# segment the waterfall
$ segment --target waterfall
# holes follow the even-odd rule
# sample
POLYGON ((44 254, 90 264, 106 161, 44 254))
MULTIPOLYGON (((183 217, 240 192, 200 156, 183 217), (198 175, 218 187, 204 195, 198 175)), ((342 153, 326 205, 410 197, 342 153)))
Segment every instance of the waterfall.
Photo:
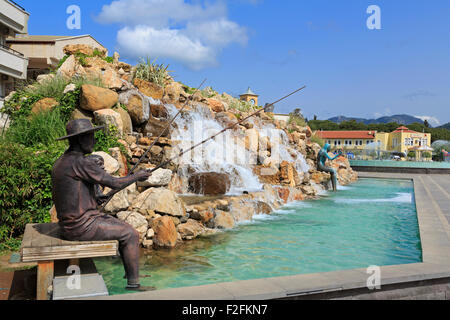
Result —
MULTIPOLYGON (((257 177, 252 171, 252 167, 257 164, 257 154, 253 153, 245 148, 245 134, 240 130, 228 130, 222 134, 186 154, 178 160, 179 169, 178 174, 185 182, 193 172, 215 172, 227 174, 231 182, 230 194, 240 194, 244 191, 253 192, 262 191, 262 185, 257 177)), ((225 129, 219 122, 215 120, 214 115, 208 107, 198 104, 187 111, 181 113, 174 122, 174 126, 172 130, 171 139, 176 142, 177 147, 175 152, 186 150, 225 129)), ((277 156, 280 164, 284 160, 295 163, 296 170, 300 173, 307 172, 309 168, 302 154, 290 146, 288 138, 285 132, 276 128, 271 124, 262 124, 262 121, 249 120, 258 132, 260 138, 268 137, 272 146, 272 157, 277 156)), ((165 105, 171 119, 178 113, 178 109, 172 105, 165 105)))

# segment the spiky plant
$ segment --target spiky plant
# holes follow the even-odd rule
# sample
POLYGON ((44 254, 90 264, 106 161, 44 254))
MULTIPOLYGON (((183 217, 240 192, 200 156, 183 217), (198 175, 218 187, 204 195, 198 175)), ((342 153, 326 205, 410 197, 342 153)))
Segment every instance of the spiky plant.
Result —
POLYGON ((173 71, 168 71, 169 65, 165 66, 164 64, 157 64, 155 58, 152 62, 150 58, 145 59, 147 60, 141 59, 141 62, 137 65, 133 75, 133 79, 139 79, 148 81, 156 84, 162 87, 165 87, 166 83, 170 78, 169 73, 173 71))

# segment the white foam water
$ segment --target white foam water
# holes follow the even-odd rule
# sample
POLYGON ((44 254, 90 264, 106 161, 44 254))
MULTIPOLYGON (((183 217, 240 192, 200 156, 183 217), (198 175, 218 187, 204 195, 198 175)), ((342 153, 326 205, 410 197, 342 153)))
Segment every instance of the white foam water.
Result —
POLYGON ((412 201, 412 195, 409 193, 396 193, 397 196, 393 198, 381 199, 334 199, 334 202, 339 203, 352 204, 361 203, 374 202, 372 203, 388 202, 409 203, 413 202, 412 201))
MULTIPOLYGON (((227 174, 231 182, 231 188, 228 194, 240 194, 244 191, 253 192, 260 191, 263 185, 252 171, 252 167, 256 164, 255 155, 245 148, 245 137, 239 131, 227 130, 216 138, 183 155, 178 161, 180 177, 186 179, 193 172, 215 172, 227 174)), ((172 140, 179 142, 177 151, 186 150, 225 129, 215 118, 210 109, 201 105, 196 105, 192 110, 183 113, 174 121, 175 127, 172 131, 172 140)), ((261 137, 269 136, 275 152, 279 152, 279 160, 284 161, 295 162, 298 172, 307 172, 309 168, 302 154, 289 146, 289 141, 284 131, 274 129, 271 125, 262 127, 255 124, 261 137)), ((172 119, 179 111, 174 105, 165 105, 172 119)))

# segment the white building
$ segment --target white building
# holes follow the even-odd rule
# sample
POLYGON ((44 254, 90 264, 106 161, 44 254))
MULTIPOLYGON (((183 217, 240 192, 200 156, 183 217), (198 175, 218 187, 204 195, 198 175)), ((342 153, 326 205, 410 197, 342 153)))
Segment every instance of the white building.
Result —
POLYGON ((13 1, 5 0, 0 0, 0 109, 3 105, 4 98, 14 89, 14 84, 18 79, 25 80, 27 76, 28 59, 23 54, 12 49, 6 45, 6 38, 10 37, 14 37, 18 34, 26 34, 28 31, 28 24, 29 14, 21 7, 13 1))
POLYGON ((28 79, 36 79, 39 74, 45 74, 50 72, 50 69, 55 68, 60 60, 64 57, 64 53, 63 48, 67 45, 72 45, 83 44, 102 49, 107 52, 107 49, 99 42, 90 35, 68 36, 35 35, 30 35, 21 35, 13 38, 9 38, 5 41, 9 47, 23 54, 29 59, 28 72, 28 79))

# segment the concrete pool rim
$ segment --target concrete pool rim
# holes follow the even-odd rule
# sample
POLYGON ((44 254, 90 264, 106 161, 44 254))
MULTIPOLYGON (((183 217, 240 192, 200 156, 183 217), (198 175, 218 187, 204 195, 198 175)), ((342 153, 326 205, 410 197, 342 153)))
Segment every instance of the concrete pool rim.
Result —
POLYGON ((145 292, 93 298, 99 300, 247 300, 333 298, 357 296, 370 299, 395 297, 392 292, 409 292, 417 296, 430 295, 450 300, 450 231, 448 220, 436 200, 432 195, 432 190, 438 190, 444 196, 443 200, 445 204, 449 204, 447 192, 427 176, 418 174, 370 173, 360 173, 360 178, 370 178, 412 180, 414 185, 414 194, 422 248, 422 262, 402 265, 381 266, 381 290, 368 290, 367 281, 370 276, 366 268, 268 278, 219 283, 198 286, 167 289, 145 292), (390 297, 386 290, 392 293, 390 297), (423 288, 432 288, 427 291, 423 288))

